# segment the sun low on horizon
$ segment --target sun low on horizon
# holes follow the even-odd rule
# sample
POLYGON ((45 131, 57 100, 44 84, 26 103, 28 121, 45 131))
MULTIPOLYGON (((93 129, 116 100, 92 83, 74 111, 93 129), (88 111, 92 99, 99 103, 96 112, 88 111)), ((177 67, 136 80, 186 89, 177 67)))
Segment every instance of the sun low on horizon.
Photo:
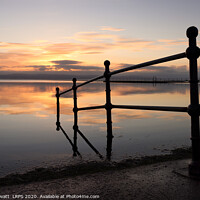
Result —
MULTIPOLYGON (((36 0, 1 0, 0 3, 0 71, 4 73, 9 72, 55 72, 86 73, 104 71, 103 61, 107 59, 111 61, 112 70, 158 58, 184 52, 188 46, 188 41, 185 32, 188 27, 194 25, 198 28, 198 8, 199 2, 194 0, 190 1, 182 1, 181 6, 178 0, 168 2, 155 0, 151 1, 143 0, 127 0, 123 1, 115 0, 104 0, 100 1, 96 0, 36 0)), ((167 64, 167 67, 171 67, 179 70, 184 69, 188 62, 187 60, 182 60, 167 64)), ((166 67, 166 64, 160 66, 166 67)))

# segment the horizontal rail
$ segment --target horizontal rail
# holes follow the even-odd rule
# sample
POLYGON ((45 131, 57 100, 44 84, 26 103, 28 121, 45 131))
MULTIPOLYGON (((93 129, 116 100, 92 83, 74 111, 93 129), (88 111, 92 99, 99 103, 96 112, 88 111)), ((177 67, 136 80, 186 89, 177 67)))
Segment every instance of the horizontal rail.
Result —
POLYGON ((170 61, 179 59, 184 58, 186 57, 186 53, 185 52, 183 53, 177 54, 170 56, 154 60, 146 62, 131 66, 121 69, 117 70, 114 71, 109 73, 108 75, 112 75, 117 74, 128 71, 140 68, 146 67, 148 66, 157 64, 170 61))
POLYGON ((91 110, 98 109, 105 108, 105 105, 101 105, 103 106, 98 106, 84 107, 76 109, 79 111, 84 110, 91 110))
POLYGON ((163 111, 183 112, 187 112, 188 110, 188 108, 186 107, 176 107, 160 106, 136 106, 132 105, 134 106, 130 105, 112 105, 112 108, 128 109, 132 109, 147 110, 163 111))
POLYGON ((89 80, 76 86, 76 88, 78 88, 82 86, 95 81, 100 79, 104 78, 104 75, 100 75, 102 76, 99 76, 95 78, 89 80))
MULTIPOLYGON (((87 84, 93 82, 102 78, 104 78, 104 75, 103 75, 96 77, 87 81, 80 84, 75 87, 78 88, 87 84)), ((73 90, 73 86, 72 88, 61 93, 58 95, 60 96, 64 94, 73 90)))
POLYGON ((59 94, 60 97, 62 95, 73 90, 73 88, 70 89, 65 91, 59 94))
MULTIPOLYGON (((135 65, 127 67, 122 69, 116 70, 107 74, 109 75, 113 75, 128 71, 141 68, 165 62, 179 59, 184 58, 186 57, 186 53, 185 52, 183 53, 177 54, 170 56, 154 60, 147 62, 142 63, 135 65)), ((103 75, 96 77, 80 84, 75 87, 78 88, 87 84, 98 80, 104 78, 104 75, 103 75)), ((64 94, 73 90, 73 87, 71 88, 70 89, 60 93, 59 96, 63 95, 64 94)))

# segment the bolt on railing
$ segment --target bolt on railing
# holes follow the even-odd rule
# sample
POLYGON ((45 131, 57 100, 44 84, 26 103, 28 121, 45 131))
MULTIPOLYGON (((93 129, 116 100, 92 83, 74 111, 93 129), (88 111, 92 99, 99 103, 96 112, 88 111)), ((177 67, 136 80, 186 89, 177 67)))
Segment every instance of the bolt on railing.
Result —
MULTIPOLYGON (((76 86, 76 78, 73 79, 73 84, 72 88, 63 92, 59 93, 59 88, 56 88, 57 106, 57 123, 56 121, 57 129, 55 130, 60 130, 65 131, 61 128, 60 121, 60 116, 59 97, 64 94, 73 90, 74 108, 73 107, 74 117, 74 142, 72 146, 73 148, 74 156, 78 154, 77 141, 77 133, 79 133, 82 137, 93 150, 101 157, 101 155, 87 139, 82 133, 79 129, 78 124, 78 111, 99 109, 106 108, 107 124, 107 159, 110 159, 112 150, 112 141, 113 137, 112 130, 112 109, 116 108, 119 109, 130 109, 151 110, 158 111, 187 112, 191 117, 191 129, 192 151, 192 160, 189 166, 189 175, 194 176, 200 177, 200 144, 199 121, 199 116, 200 112, 199 105, 198 79, 197 64, 197 60, 200 54, 200 50, 196 44, 196 38, 198 34, 198 29, 193 26, 188 28, 186 33, 189 40, 189 46, 185 52, 162 58, 158 59, 132 66, 110 72, 109 65, 110 67, 110 63, 107 59, 104 63, 105 67, 105 71, 103 75, 97 77, 80 84, 76 86), (146 67, 148 66, 166 62, 181 59, 187 57, 189 60, 190 86, 190 105, 187 107, 180 107, 158 106, 148 106, 126 105, 113 105, 111 102, 111 98, 110 79, 113 75, 132 70, 146 67), (77 103, 77 90, 78 88, 95 81, 102 79, 105 78, 106 94, 106 104, 104 105, 78 108, 77 103)), ((67 133, 63 132, 65 135, 67 133)))

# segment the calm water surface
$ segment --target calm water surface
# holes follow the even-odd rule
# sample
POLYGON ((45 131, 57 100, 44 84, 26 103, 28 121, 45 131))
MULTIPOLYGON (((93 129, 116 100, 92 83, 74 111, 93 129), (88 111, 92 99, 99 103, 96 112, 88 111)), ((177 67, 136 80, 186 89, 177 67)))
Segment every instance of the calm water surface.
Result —
MULTIPOLYGON (((57 132, 55 124, 56 120, 56 108, 55 87, 59 86, 62 91, 71 88, 71 82, 25 81, 0 81, 0 130, 0 157, 1 161, 0 166, 0 176, 13 172, 26 170, 36 166, 41 166, 70 164, 76 162, 81 162, 79 158, 73 159, 72 148, 61 131, 57 132)), ((119 160, 131 157, 145 155, 152 155, 165 153, 174 148, 190 145, 190 117, 185 113, 164 112, 156 111, 123 110, 113 110, 113 133, 112 160, 119 160)), ((189 85, 185 84, 154 84, 112 83, 111 90, 113 104, 142 105, 184 106, 188 106, 189 102, 189 85)), ((96 110, 94 111, 81 111, 79 114, 79 128, 100 153, 104 156, 106 155, 106 121, 105 110, 96 110)), ((101 105, 105 104, 105 85, 101 82, 97 82, 78 89, 78 107, 86 106, 101 105)), ((73 130, 72 93, 68 93, 63 96, 60 101, 61 105, 61 123, 70 138, 73 139, 73 130)), ((83 157, 83 160, 99 159, 82 138, 78 135, 78 148, 83 157)))

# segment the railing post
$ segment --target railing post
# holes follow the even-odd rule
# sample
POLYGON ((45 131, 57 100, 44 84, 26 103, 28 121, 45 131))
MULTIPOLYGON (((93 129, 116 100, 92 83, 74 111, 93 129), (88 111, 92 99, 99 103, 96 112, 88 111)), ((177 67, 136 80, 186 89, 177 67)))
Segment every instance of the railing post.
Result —
POLYGON ((59 131, 60 129, 60 109, 59 98, 60 96, 59 91, 59 87, 57 87, 56 90, 57 104, 57 119, 56 126, 57 126, 56 130, 59 131))
POLYGON ((105 73, 104 73, 106 85, 106 105, 105 105, 107 117, 107 150, 106 148, 107 152, 107 158, 109 161, 111 157, 112 147, 112 140, 113 136, 112 131, 112 116, 111 111, 112 107, 111 100, 111 96, 110 81, 110 77, 109 73, 110 71, 109 69, 110 63, 107 59, 104 63, 105 67, 105 73))
POLYGON ((188 107, 188 112, 191 117, 191 132, 192 152, 192 161, 189 165, 189 174, 195 176, 200 176, 200 143, 199 122, 199 101, 198 82, 197 61, 198 56, 199 58, 200 50, 196 44, 196 38, 198 34, 198 29, 195 27, 191 27, 187 29, 187 36, 189 39, 189 46, 186 51, 186 55, 189 60, 190 86, 190 104, 188 107))
POLYGON ((73 148, 74 154, 72 155, 76 156, 77 155, 76 153, 78 149, 77 146, 77 140, 78 124, 78 117, 77 102, 77 91, 76 82, 76 78, 73 78, 73 92, 74 106, 73 110, 74 114, 74 127, 73 125, 74 133, 74 144, 73 148))

